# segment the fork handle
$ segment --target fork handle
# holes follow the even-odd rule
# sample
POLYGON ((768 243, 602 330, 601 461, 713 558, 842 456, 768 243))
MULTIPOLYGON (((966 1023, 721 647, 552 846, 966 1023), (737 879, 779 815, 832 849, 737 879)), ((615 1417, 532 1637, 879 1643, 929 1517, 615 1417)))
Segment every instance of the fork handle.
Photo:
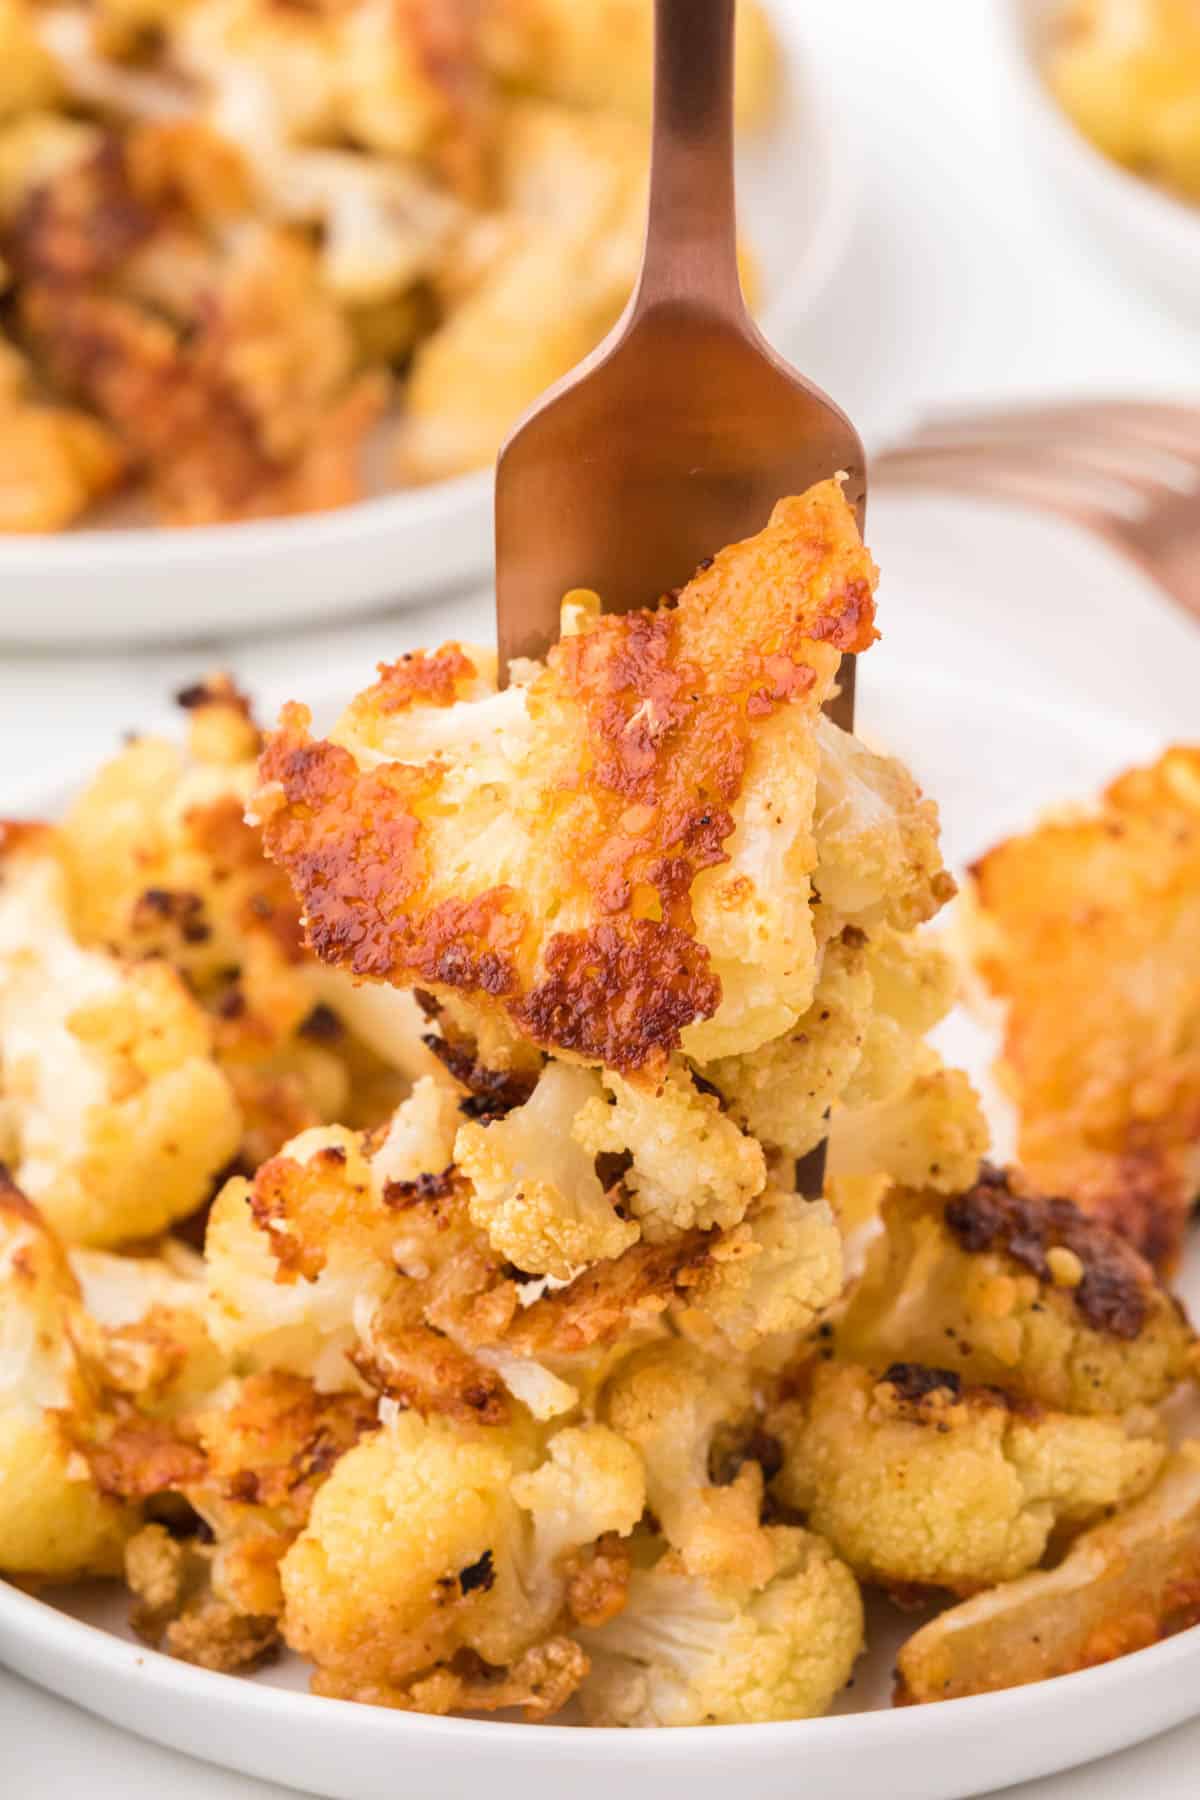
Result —
POLYGON ((737 266, 733 112, 735 0, 655 0, 655 76, 650 187, 646 241, 634 310, 680 300, 738 317, 744 312, 737 266))

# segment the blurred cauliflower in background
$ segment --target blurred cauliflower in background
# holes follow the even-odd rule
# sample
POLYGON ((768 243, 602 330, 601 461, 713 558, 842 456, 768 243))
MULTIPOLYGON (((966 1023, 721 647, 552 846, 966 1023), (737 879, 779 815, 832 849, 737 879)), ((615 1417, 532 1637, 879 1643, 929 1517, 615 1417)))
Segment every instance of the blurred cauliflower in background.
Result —
MULTIPOLYGON (((388 485, 441 480, 490 463, 508 427, 534 398, 593 348, 619 314, 636 278, 644 222, 653 23, 651 0, 365 0, 283 9, 269 0, 94 0, 88 7, 5 0, 0 15, 0 248, 7 298, 0 408, 5 421, 0 532, 56 529, 83 518, 119 486, 169 525, 235 520, 340 507, 388 485)), ((736 90, 739 127, 750 130, 771 114, 777 48, 762 8, 740 7, 736 90)), ((755 271, 748 251, 742 261, 752 301, 755 271)))
POLYGON ((1077 127, 1108 156, 1193 201, 1200 198, 1200 22, 1187 0, 1064 0, 1050 37, 1047 71, 1053 92, 1077 127))

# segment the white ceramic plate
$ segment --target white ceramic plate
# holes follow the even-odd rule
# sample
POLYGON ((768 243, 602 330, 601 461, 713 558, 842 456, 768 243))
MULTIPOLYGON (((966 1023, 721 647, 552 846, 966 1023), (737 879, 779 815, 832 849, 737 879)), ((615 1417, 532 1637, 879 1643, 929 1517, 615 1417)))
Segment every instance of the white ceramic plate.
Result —
POLYGON ((1094 146, 1061 109, 1041 74, 1045 45, 1056 16, 1061 16, 1065 0, 1005 0, 1014 64, 1025 91, 1029 119, 1037 145, 1059 183, 1126 272, 1149 283, 1194 321, 1200 313, 1200 207, 1190 205, 1119 165, 1094 146))
MULTIPOLYGON (((292 519, 169 530, 148 526, 82 530, 0 540, 0 642, 78 646, 123 640, 164 641, 333 617, 376 605, 412 601, 479 576, 490 566, 492 547, 492 473, 486 471, 422 488, 390 491, 337 511, 292 519)), ((827 75, 806 52, 802 7, 778 0, 772 15, 780 48, 781 88, 772 123, 739 153, 739 197, 743 227, 759 258, 763 293, 761 322, 768 337, 786 352, 799 324, 824 287, 845 247, 856 209, 858 181, 854 106, 840 104, 827 75)))
MULTIPOLYGON (((800 1791, 828 1800, 957 1800, 1083 1762, 1137 1742, 1200 1710, 1200 1628, 1111 1665, 1033 1687, 925 1708, 889 1710, 890 1673, 896 1647, 917 1621, 881 1605, 871 1622, 871 1650, 832 1718, 781 1725, 635 1733, 414 1717, 313 1698, 304 1693, 305 1668, 295 1657, 254 1678, 223 1677, 173 1662, 133 1641, 124 1625, 125 1603, 112 1589, 86 1587, 33 1598, 0 1584, 0 1658, 20 1673, 137 1733, 230 1768, 340 1800, 392 1800, 401 1784, 426 1800, 477 1800, 481 1779, 504 1800, 560 1800, 565 1781, 577 1800, 609 1800, 616 1783, 634 1800, 687 1789, 691 1800, 728 1800, 731 1777, 759 1800, 791 1800, 800 1791)), ((994 682, 925 670, 881 649, 872 680, 863 679, 862 729, 905 755, 941 800, 948 856, 956 866, 1064 795, 1089 793, 1117 769, 1155 752, 1160 732, 1074 703, 1018 697, 994 682)), ((984 1084, 993 1046, 982 1029, 964 1018, 943 1027, 946 1049, 984 1084)), ((1185 1284, 1200 1298, 1200 1254, 1193 1253, 1185 1284)), ((898 618, 896 636, 913 635, 898 618)), ((40 794, 43 809, 60 797, 40 794)))

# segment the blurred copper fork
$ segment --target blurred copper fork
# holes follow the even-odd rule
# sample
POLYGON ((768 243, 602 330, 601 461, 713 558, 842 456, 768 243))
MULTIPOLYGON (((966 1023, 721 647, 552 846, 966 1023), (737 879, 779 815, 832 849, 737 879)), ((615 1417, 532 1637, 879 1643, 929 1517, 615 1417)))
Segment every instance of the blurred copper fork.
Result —
POLYGON ((1091 531, 1136 564, 1185 610, 1200 619, 1200 407, 1119 401, 1069 403, 940 416, 923 425, 909 441, 872 459, 871 480, 886 486, 926 487, 1024 503, 1074 522, 1091 531))
MULTIPOLYGON (((496 491, 497 620, 502 673, 514 656, 541 656, 558 635, 560 598, 576 585, 593 588, 612 612, 644 607, 686 580, 705 556, 762 528, 776 500, 842 470, 861 525, 865 493, 864 456, 859 436, 837 406, 783 363, 758 332, 744 306, 737 265, 733 153, 733 0, 656 0, 655 90, 648 223, 641 273, 631 303, 606 341, 517 424, 500 453, 496 491)), ((853 658, 847 658, 836 718, 851 726, 853 658)))

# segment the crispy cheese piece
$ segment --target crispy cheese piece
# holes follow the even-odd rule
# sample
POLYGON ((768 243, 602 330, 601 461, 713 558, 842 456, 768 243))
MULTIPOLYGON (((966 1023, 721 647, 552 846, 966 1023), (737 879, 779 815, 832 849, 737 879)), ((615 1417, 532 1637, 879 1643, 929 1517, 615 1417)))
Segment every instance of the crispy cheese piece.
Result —
POLYGON ((484 1016, 500 1016, 538 1044, 646 1081, 659 1077, 679 1044, 697 1054, 750 1049, 789 1025, 810 1003, 816 954, 809 906, 817 715, 835 677, 839 654, 871 643, 874 571, 838 485, 830 482, 778 505, 763 533, 719 553, 669 608, 592 620, 587 631, 564 639, 529 683, 495 694, 493 674, 457 646, 401 659, 354 703, 330 739, 313 739, 305 709, 290 706, 263 756, 257 806, 267 850, 292 876, 316 953, 358 976, 467 996, 484 1016))
POLYGON ((907 1641, 899 1654, 896 1697, 899 1704, 929 1702, 1012 1687, 1091 1667, 1151 1644, 1200 1621, 1200 1446, 1190 1441, 1172 1457, 1154 1488, 1137 1504, 1085 1533, 1058 1566, 999 1586, 941 1614, 907 1641))
POLYGON ((1149 768, 1130 771, 1106 788, 1094 812, 1041 825, 994 848, 974 869, 974 953, 984 980, 1008 1008, 1001 1071, 1020 1113, 1019 1160, 1042 1191, 1066 1194, 1122 1231, 1155 1262, 1170 1265, 1178 1254, 1188 1208, 1200 1188, 1200 748, 1175 747, 1149 768))

